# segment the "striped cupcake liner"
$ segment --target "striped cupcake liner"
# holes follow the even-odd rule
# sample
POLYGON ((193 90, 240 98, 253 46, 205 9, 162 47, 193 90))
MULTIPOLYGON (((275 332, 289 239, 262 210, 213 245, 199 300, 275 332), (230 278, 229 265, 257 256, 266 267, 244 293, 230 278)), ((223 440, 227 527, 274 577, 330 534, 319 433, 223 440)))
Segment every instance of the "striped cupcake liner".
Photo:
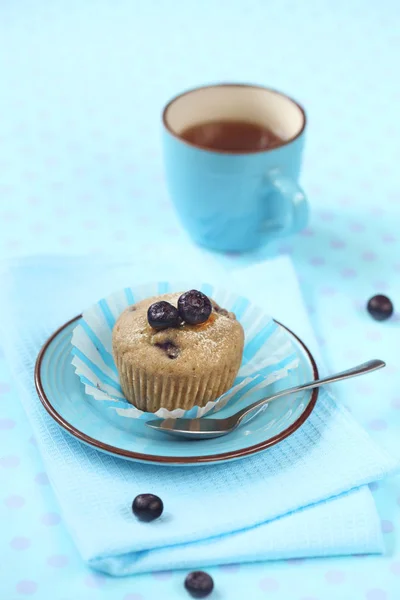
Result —
POLYGON ((185 282, 168 282, 164 281, 124 288, 99 301, 84 312, 72 334, 72 363, 78 376, 85 388, 88 400, 96 409, 104 411, 109 418, 125 427, 128 419, 149 419, 153 415, 161 418, 174 417, 200 417, 219 410, 228 404, 233 406, 238 403, 250 402, 263 395, 263 389, 278 380, 286 377, 296 369, 299 365, 294 345, 277 324, 258 307, 251 303, 249 299, 212 285, 195 281, 185 282), (112 352, 112 330, 120 314, 129 306, 146 298, 170 292, 179 292, 194 288, 198 289, 214 300, 221 306, 234 314, 243 327, 245 334, 245 341, 242 364, 232 388, 216 400, 203 407, 193 406, 190 410, 161 408, 155 413, 144 412, 129 403, 124 396, 112 352))

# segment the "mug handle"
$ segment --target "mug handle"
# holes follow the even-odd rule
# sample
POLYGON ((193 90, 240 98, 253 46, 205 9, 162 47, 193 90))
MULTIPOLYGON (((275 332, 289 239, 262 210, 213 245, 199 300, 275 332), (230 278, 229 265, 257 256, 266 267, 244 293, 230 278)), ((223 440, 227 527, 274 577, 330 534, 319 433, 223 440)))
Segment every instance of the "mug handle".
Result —
POLYGON ((305 228, 308 222, 309 212, 309 207, 307 198, 301 187, 292 179, 284 175, 278 169, 268 172, 266 186, 268 190, 268 196, 272 194, 276 197, 277 205, 276 214, 271 215, 271 209, 267 198, 263 201, 266 209, 264 233, 271 237, 278 237, 290 235, 298 232, 305 228))

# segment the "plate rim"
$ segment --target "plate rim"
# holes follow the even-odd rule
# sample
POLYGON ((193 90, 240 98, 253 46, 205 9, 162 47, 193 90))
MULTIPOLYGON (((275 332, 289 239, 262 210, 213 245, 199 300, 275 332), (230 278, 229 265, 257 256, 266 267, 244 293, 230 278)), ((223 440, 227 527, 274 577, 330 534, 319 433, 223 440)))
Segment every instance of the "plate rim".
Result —
MULTIPOLYGON (((44 391, 41 375, 41 368, 44 357, 50 345, 59 334, 73 323, 82 318, 82 313, 66 322, 54 331, 41 347, 35 363, 34 376, 35 387, 40 401, 50 416, 64 429, 70 434, 85 443, 102 451, 124 458, 148 463, 159 464, 181 465, 215 463, 238 459, 260 452, 284 440, 302 426, 311 414, 315 406, 319 393, 319 387, 312 391, 310 400, 305 410, 292 425, 276 435, 252 446, 222 453, 204 456, 160 456, 140 453, 115 447, 89 436, 64 419, 54 407, 44 391)), ((293 336, 305 352, 312 367, 314 379, 318 379, 319 375, 317 364, 311 352, 306 345, 294 332, 279 321, 273 319, 276 324, 280 326, 293 336)))

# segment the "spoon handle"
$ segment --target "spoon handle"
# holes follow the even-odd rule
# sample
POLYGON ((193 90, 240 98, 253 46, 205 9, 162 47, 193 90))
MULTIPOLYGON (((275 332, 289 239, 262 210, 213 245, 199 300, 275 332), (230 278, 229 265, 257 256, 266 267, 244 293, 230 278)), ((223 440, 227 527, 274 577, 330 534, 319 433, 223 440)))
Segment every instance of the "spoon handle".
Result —
POLYGON ((336 382, 357 376, 379 369, 386 366, 384 361, 374 359, 366 362, 354 367, 336 374, 317 380, 313 381, 281 391, 269 397, 257 401, 235 414, 239 422, 243 420, 243 418, 256 409, 276 399, 299 391, 317 388, 324 384, 332 383, 336 382))

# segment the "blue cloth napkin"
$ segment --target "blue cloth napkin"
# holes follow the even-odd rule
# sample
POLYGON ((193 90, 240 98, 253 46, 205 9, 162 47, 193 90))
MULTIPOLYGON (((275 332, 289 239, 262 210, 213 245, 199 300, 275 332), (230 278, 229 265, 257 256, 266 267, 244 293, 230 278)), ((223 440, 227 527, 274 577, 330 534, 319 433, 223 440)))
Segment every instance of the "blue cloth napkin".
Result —
POLYGON ((316 407, 307 422, 288 439, 261 454, 228 464, 190 468, 176 468, 138 464, 103 454, 77 441, 60 428, 46 413, 38 400, 33 383, 34 362, 41 346, 54 329, 99 298, 130 283, 162 278, 183 279, 192 271, 211 282, 225 282, 240 293, 248 293, 256 302, 262 297, 266 310, 295 329, 316 350, 291 263, 284 258, 230 273, 209 256, 193 251, 177 263, 145 264, 138 258, 124 264, 85 258, 40 257, 16 260, 3 267, 1 281, 2 332, 5 352, 21 392, 21 399, 32 425, 55 493, 61 506, 65 522, 82 556, 93 568, 115 575, 124 575, 154 570, 203 567, 207 565, 294 557, 383 552, 378 514, 366 483, 386 476, 397 468, 396 461, 375 444, 344 407, 336 403, 328 391, 322 392, 316 407), (150 490, 161 496, 166 507, 163 517, 150 524, 139 523, 131 514, 130 507, 134 495, 150 490))

